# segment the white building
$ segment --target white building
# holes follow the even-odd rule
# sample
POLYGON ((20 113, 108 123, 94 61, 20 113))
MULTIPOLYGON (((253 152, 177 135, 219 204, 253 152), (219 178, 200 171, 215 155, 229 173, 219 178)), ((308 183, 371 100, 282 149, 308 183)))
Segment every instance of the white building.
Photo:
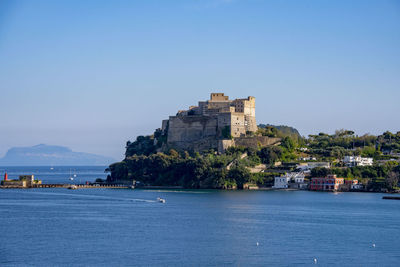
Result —
POLYGON ((373 158, 357 156, 345 156, 343 160, 346 166, 350 167, 359 166, 372 166, 373 164, 373 158))
POLYGON ((304 183, 304 174, 301 172, 294 172, 292 173, 288 173, 283 176, 277 177, 275 177, 274 186, 272 187, 278 189, 293 188, 302 189, 307 187, 307 184, 304 183))
POLYGON ((299 160, 306 161, 316 161, 317 160, 316 157, 300 157, 299 160))
POLYGON ((288 185, 290 181, 291 177, 286 174, 285 176, 275 177, 274 185, 273 188, 280 189, 288 188, 288 185))
POLYGON ((299 183, 297 184, 304 183, 304 178, 305 178, 303 174, 297 174, 296 176, 295 174, 293 181, 294 179, 294 183, 299 183))

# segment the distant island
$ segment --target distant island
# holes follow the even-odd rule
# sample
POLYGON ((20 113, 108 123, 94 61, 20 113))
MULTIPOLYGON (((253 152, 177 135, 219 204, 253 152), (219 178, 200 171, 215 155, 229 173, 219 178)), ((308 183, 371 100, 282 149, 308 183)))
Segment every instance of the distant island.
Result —
POLYGON ((386 132, 379 136, 369 135, 357 136, 352 130, 338 130, 332 135, 321 133, 303 138, 295 128, 284 126, 277 126, 266 124, 256 124, 255 109, 255 97, 231 100, 222 93, 212 93, 209 100, 199 102, 197 106, 190 106, 188 110, 181 110, 167 120, 162 120, 162 126, 151 135, 145 136, 138 136, 134 142, 127 141, 124 160, 111 164, 107 170, 111 173, 107 177, 107 183, 135 183, 144 186, 175 186, 187 188, 235 189, 280 188, 292 188, 316 190, 330 190, 349 191, 353 190, 375 192, 399 192, 400 160, 400 132, 394 133, 386 132), (342 185, 333 187, 332 181, 342 185))
POLYGON ((79 152, 75 152, 66 147, 41 144, 30 147, 16 147, 9 149, 4 157, 0 159, 0 166, 92 166, 96 165, 101 166, 106 166, 115 161, 115 159, 108 157, 87 153, 79 152))

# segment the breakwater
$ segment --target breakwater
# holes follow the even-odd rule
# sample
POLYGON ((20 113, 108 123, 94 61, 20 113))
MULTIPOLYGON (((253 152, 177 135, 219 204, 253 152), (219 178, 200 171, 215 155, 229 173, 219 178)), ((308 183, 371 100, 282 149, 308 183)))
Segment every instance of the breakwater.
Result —
MULTIPOLYGON (((2 185, 1 184, 0 189, 21 189, 42 188, 71 188, 71 184, 36 184, 38 185, 34 185, 27 187, 28 186, 10 185, 2 185)), ((74 190, 75 189, 80 189, 99 188, 130 188, 129 186, 121 184, 75 184, 74 190)))
POLYGON ((383 196, 382 199, 399 200, 400 200, 400 196, 383 196))

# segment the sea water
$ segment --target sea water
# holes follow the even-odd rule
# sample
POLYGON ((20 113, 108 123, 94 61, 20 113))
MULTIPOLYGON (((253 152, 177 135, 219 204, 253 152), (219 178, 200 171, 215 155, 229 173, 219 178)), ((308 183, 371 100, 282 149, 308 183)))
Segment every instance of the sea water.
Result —
MULTIPOLYGON (((12 166, 8 167, 0 166, 0 175, 3 175, 6 171, 9 179, 18 179, 20 175, 34 175, 35 179, 42 180, 42 183, 47 184, 54 184, 58 183, 62 184, 85 183, 86 181, 90 182, 94 182, 97 178, 106 179, 107 174, 105 170, 108 166, 34 166, 36 167, 28 166, 12 166)), ((1 179, 4 177, 0 177, 1 179)))
MULTIPOLYGON (((300 191, 238 191, 192 190, 85 189, 72 190, 56 188, 52 189, 14 189, 0 190, 0 266, 226 266, 290 266, 294 265, 315 266, 400 266, 400 201, 382 199, 383 194, 365 193, 331 193, 300 191), (167 200, 165 204, 156 201, 158 196, 167 200)), ((86 173, 86 180, 105 176, 101 167, 76 167, 77 176, 86 173)), ((69 168, 61 168, 60 173, 41 174, 44 181, 60 182, 69 177, 69 168)), ((38 169, 25 167, 24 174, 38 169)))

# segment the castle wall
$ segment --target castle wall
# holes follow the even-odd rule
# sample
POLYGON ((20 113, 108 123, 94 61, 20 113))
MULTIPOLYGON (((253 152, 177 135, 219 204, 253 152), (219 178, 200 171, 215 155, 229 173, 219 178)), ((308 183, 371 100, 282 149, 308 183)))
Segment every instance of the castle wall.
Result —
POLYGON ((230 126, 231 122, 231 113, 221 113, 217 115, 218 127, 219 128, 221 129, 225 127, 226 126, 230 126))
POLYGON ((259 147, 263 147, 272 145, 276 145, 282 140, 279 138, 274 138, 263 136, 257 136, 255 137, 239 137, 234 139, 224 140, 219 140, 218 145, 218 152, 222 153, 226 151, 229 147, 236 146, 248 147, 256 149, 259 147))
POLYGON ((233 139, 230 139, 226 140, 219 140, 218 145, 218 151, 219 153, 223 153, 230 147, 235 146, 235 141, 233 139))
POLYGON ((280 142, 282 140, 279 138, 273 138, 265 136, 256 136, 252 137, 244 137, 236 138, 235 140, 235 144, 236 146, 253 147, 251 148, 263 147, 271 145, 274 145, 280 142))
POLYGON ((208 138, 203 138, 195 141, 189 142, 168 142, 167 151, 169 148, 180 149, 178 150, 194 151, 201 152, 210 150, 211 149, 215 149, 213 150, 218 151, 218 142, 221 140, 216 139, 213 137, 206 137, 208 138))
POLYGON ((230 102, 209 102, 204 110, 204 114, 216 114, 221 112, 225 112, 230 110, 230 102))
POLYGON ((178 143, 193 142, 204 138, 211 137, 215 137, 217 134, 217 118, 212 116, 171 116, 169 120, 168 135, 167 143, 178 143))
POLYGON ((168 128, 169 120, 162 120, 162 125, 161 129, 163 134, 165 134, 168 129, 166 128, 168 128))

